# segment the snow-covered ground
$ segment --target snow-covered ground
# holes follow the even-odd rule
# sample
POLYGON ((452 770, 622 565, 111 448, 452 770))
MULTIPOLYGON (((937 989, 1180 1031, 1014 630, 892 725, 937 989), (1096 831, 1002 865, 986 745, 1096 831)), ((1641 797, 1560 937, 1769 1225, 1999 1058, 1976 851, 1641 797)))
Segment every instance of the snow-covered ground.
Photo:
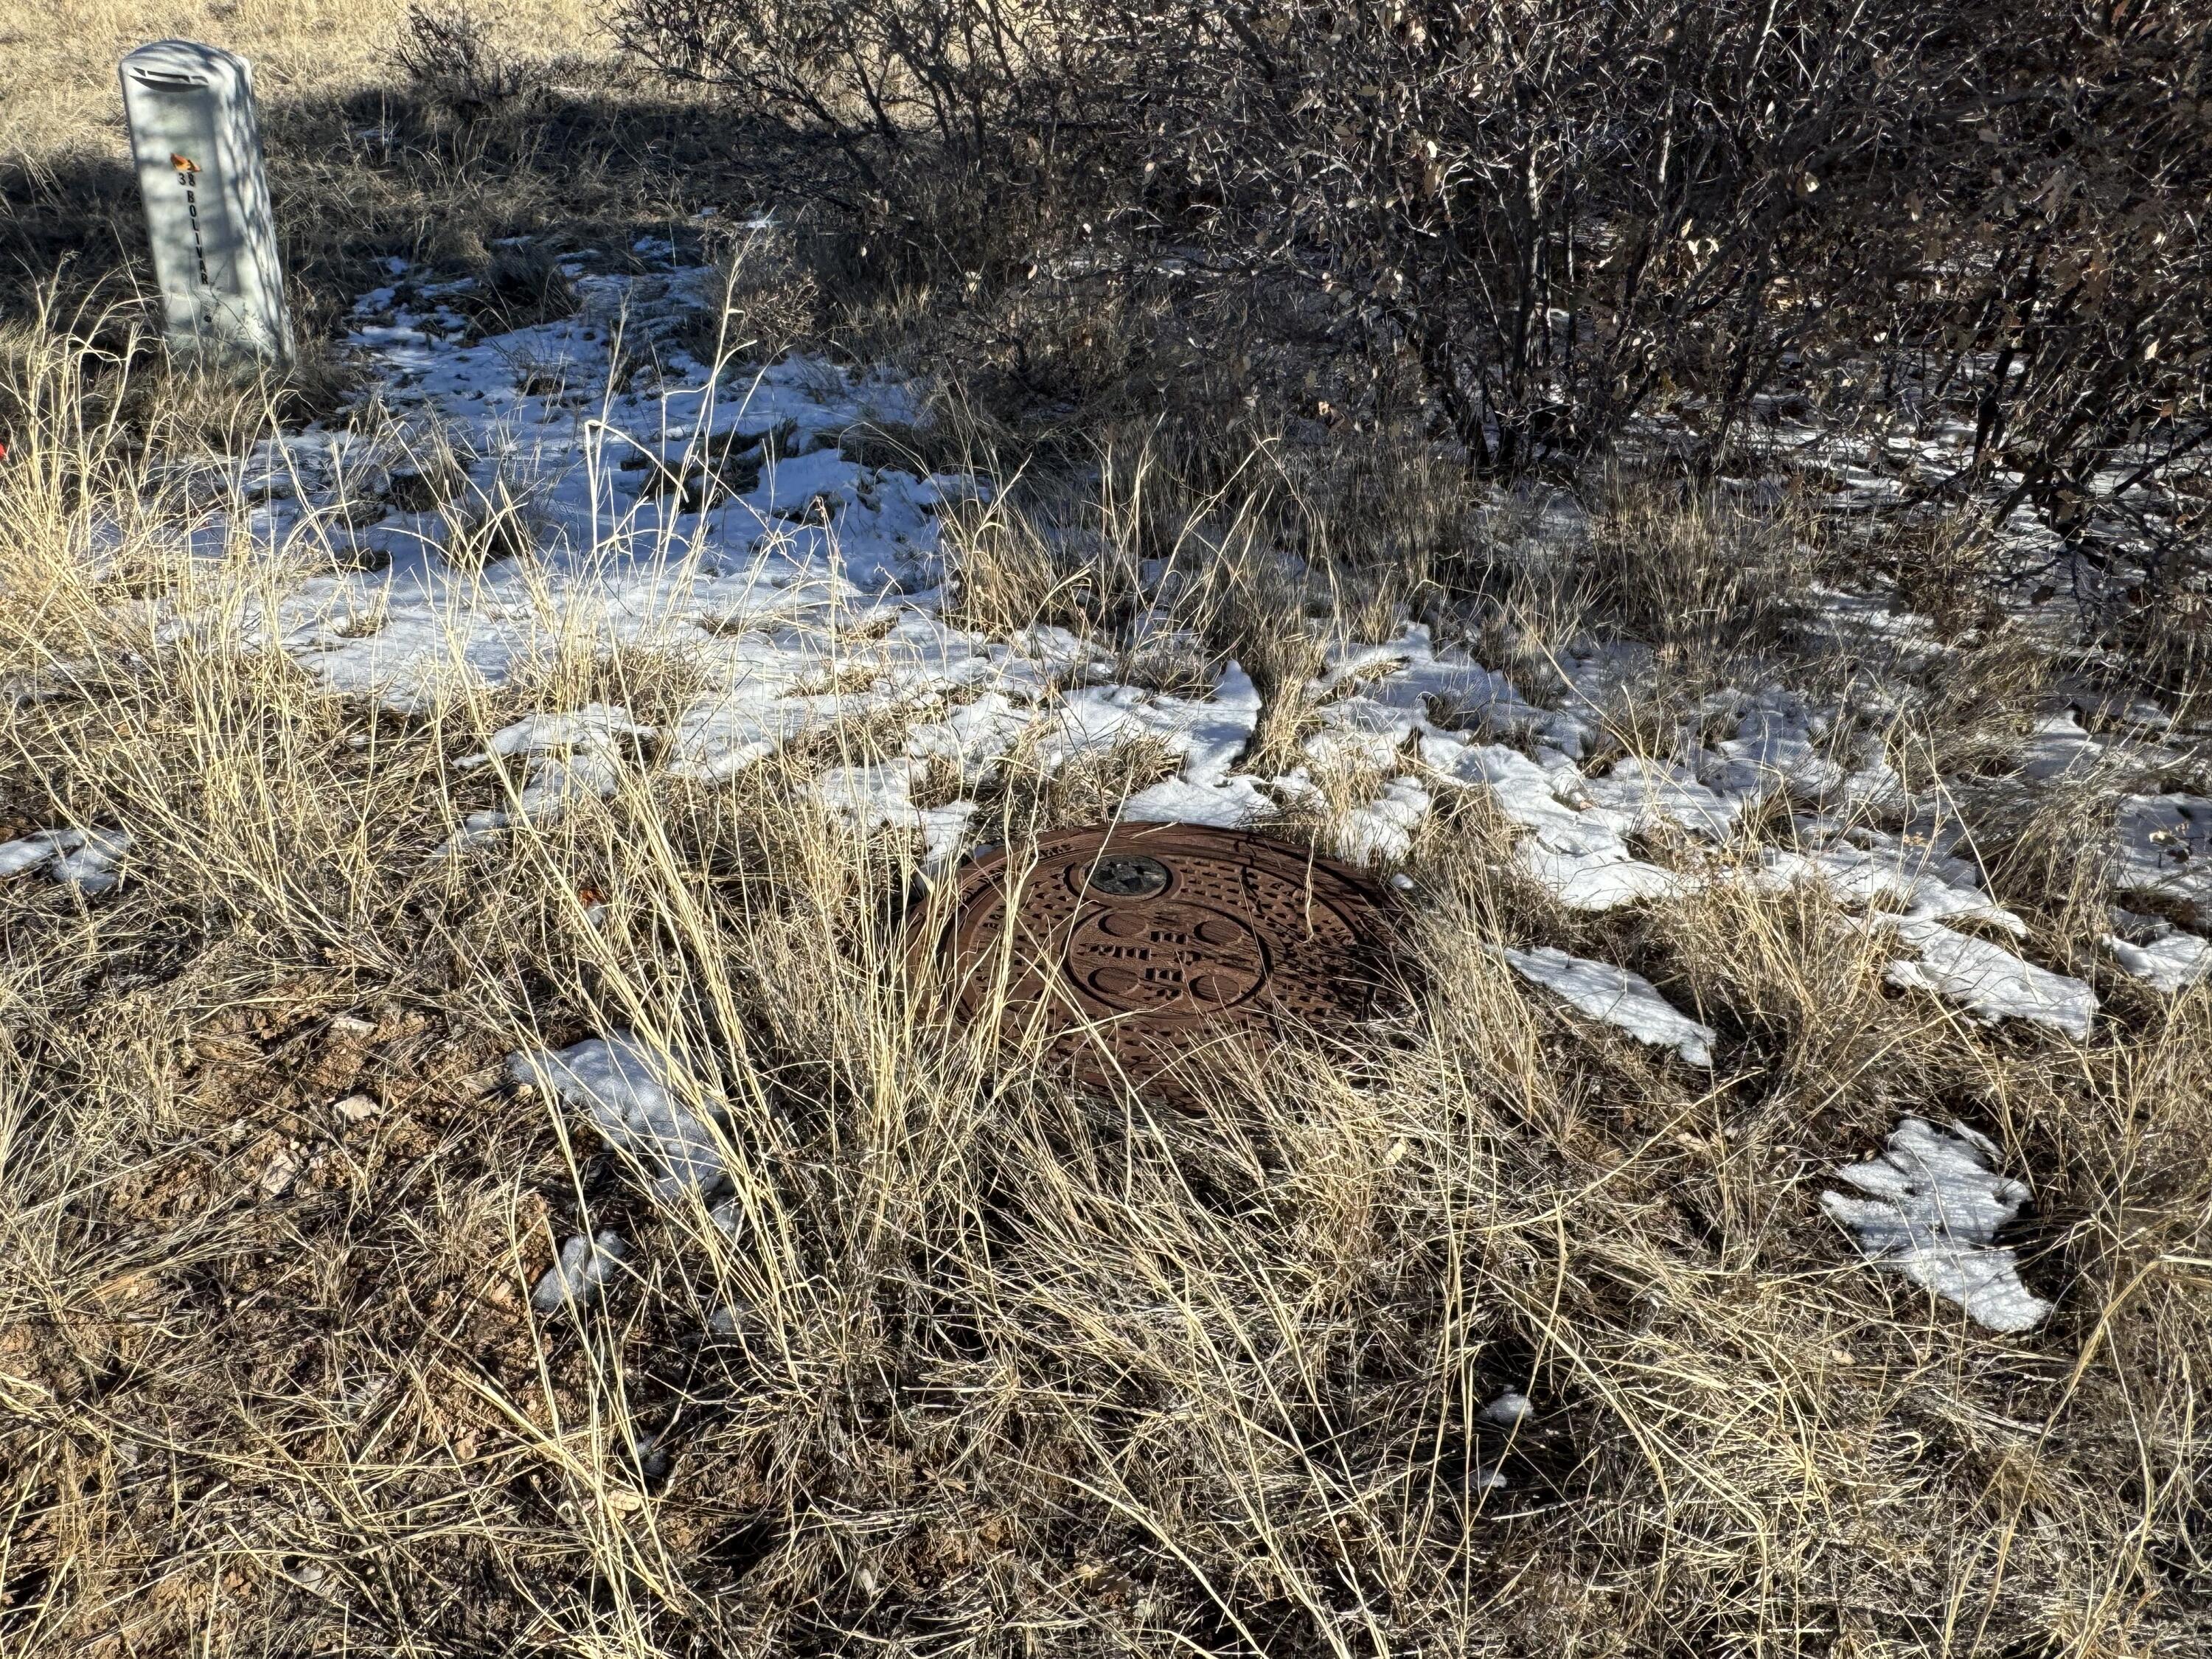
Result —
MULTIPOLYGON (((823 804, 862 823, 912 828, 937 867, 961 852, 981 789, 1012 754, 1044 770, 1136 738, 1158 745, 1178 769, 1126 801, 1127 817, 1252 825, 1285 811, 1322 814, 1337 851, 1368 861, 1399 860, 1448 798, 1476 791, 1519 830, 1518 868, 1567 908, 1595 912, 1728 881, 1820 886, 1897 949, 1889 977, 1987 1020, 2022 1019, 2086 1039, 2099 1005, 2091 987, 2023 956, 2024 923, 1990 899, 1943 789, 1909 791, 1886 759, 1879 721, 1775 683, 1714 693, 1672 753, 1586 763, 1603 745, 1605 689, 1636 665, 1633 647, 1580 646, 1556 663, 1565 689, 1538 702, 1461 645, 1440 650, 1418 623, 1382 644, 1341 645, 1306 691, 1314 712, 1302 763, 1262 776, 1243 764, 1261 700, 1236 663, 1197 696, 1115 682, 1108 654, 1054 627, 988 638, 947 623, 939 517, 951 502, 990 498, 993 479, 875 465, 845 435, 913 421, 919 394, 894 377, 799 358, 715 376, 674 342, 716 299, 709 272, 667 267, 646 276, 571 272, 583 307, 571 318, 478 338, 457 309, 468 284, 396 281, 357 304, 351 344, 374 368, 386 425, 362 420, 264 442, 246 462, 247 523, 211 515, 199 533, 217 542, 239 533, 307 573, 281 598, 268 635, 329 687, 415 711, 466 688, 525 687, 559 654, 637 648, 681 653, 705 688, 661 730, 608 705, 539 710, 496 734, 488 751, 525 769, 511 808, 471 815, 461 840, 488 839, 614 787, 640 741, 678 776, 720 781, 854 716, 904 718, 903 743, 817 775, 823 804), (483 519, 507 517, 531 550, 482 561, 483 519), (443 466, 466 470, 450 501, 427 500, 421 481, 443 466), (1320 780, 1350 771, 1368 782, 1334 813, 1320 780), (954 799, 916 799, 924 775, 958 780, 954 799)), ((2112 888, 2160 914, 2116 909, 2108 945, 2116 967, 2167 992, 2205 976, 2212 952, 2198 932, 2212 912, 2212 799, 2150 788, 2120 797, 2112 888)), ((2172 769, 2173 750, 2092 735, 2062 714, 2033 735, 2015 782, 2029 792, 2172 769)), ((1823 624, 1925 652, 1942 648, 1867 596, 1832 594, 1823 624)))
MULTIPOLYGON (((352 347, 374 369, 373 409, 262 445, 212 494, 192 532, 210 550, 250 548, 289 579, 257 643, 282 649, 327 688, 415 713, 474 690, 529 695, 556 661, 631 649, 680 655, 696 693, 651 717, 607 702, 532 708, 460 765, 513 769, 507 805, 469 815, 450 847, 494 842, 616 788, 644 755, 677 776, 713 783, 849 721, 891 736, 814 771, 803 787, 855 824, 913 830, 937 869, 970 843, 980 799, 1010 765, 1045 772, 1134 743, 1172 769, 1121 805, 1126 817, 1248 826, 1295 812, 1346 857, 1386 867, 1409 856, 1448 803, 1477 796, 1514 832, 1513 866, 1565 908, 1589 913, 1674 899, 1714 884, 1820 890, 1889 952, 1888 981, 1983 1021, 2020 1020, 2087 1042, 2100 1009, 2089 983, 2033 961, 2026 921, 1992 899, 1948 785, 1908 785, 1888 760, 1879 699, 1848 707, 1775 679, 1705 696, 1668 746, 1621 757, 1605 710, 1608 692, 1652 663, 1633 645, 1571 643, 1538 690, 1409 622, 1382 643, 1339 641, 1304 692, 1307 735, 1288 769, 1255 769, 1247 753, 1264 710, 1251 676, 1230 661, 1204 692, 1129 682, 1106 649, 1039 623, 994 637, 953 625, 940 529, 948 508, 993 499, 994 479, 880 464, 883 434, 921 416, 921 394, 894 376, 799 358, 715 374, 678 343, 717 300, 708 273, 665 264, 652 276, 569 273, 584 303, 576 316, 484 338, 457 308, 467 285, 396 279, 356 307, 352 347)), ((2062 713, 2032 732, 2006 785, 2028 800, 2093 783, 2118 799, 2111 860, 2112 965, 2174 994, 2212 973, 2212 800, 2166 787, 2190 758, 2149 726, 2133 738, 2093 733, 2062 713)), ((1993 1172, 1996 1149, 1907 1118, 1884 1158, 1841 1172, 1864 1195, 1825 1200, 1876 1255, 2000 1330, 2026 1329, 2044 1314, 1991 1237, 2027 1193, 1993 1172)), ((667 1057, 620 1033, 513 1060, 513 1072, 587 1119, 659 1198, 715 1201, 727 1183, 720 1117, 679 1099, 667 1057)), ((1724 1040, 1628 969, 1537 943, 1504 952, 1513 970, 1576 1010, 1704 1067, 1724 1040)), ((58 827, 0 846, 0 876, 41 869, 93 896, 116 884, 125 833, 58 827)), ((1866 595, 1816 591, 1814 625, 1923 662, 1944 650, 1922 623, 1866 595)), ((572 1238, 534 1298, 549 1311, 586 1297, 617 1270, 627 1247, 614 1235, 572 1238)), ((1175 641, 1173 574, 1159 573, 1145 630, 1175 641)))

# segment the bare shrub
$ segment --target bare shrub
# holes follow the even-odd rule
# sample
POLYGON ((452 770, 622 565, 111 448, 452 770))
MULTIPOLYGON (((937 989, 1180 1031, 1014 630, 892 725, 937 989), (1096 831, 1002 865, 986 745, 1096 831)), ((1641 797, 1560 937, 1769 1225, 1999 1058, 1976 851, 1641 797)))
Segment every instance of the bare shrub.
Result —
POLYGON ((1036 268, 1054 230, 1080 230, 1090 260, 1182 261, 1188 305, 1212 294, 1306 356, 1367 365, 1342 381, 1376 400, 1406 377, 1479 469, 1504 472, 1607 449, 1643 414, 1665 410, 1691 462, 1716 468, 1753 444, 1776 398, 1840 421, 1971 427, 1966 468, 1923 487, 1985 489, 1999 518, 2026 506, 2069 537, 2108 507, 2154 542, 2150 586, 2185 582, 2189 538, 2163 486, 2210 435, 2205 248, 2195 206, 2212 186, 2205 102, 2160 65, 2203 61, 2207 24, 2181 0, 2095 14, 2052 1, 1930 9, 1897 0, 1673 0, 1345 8, 1321 0, 1215 4, 1073 0, 1012 9, 995 0, 908 0, 860 9, 811 0, 629 0, 617 30, 653 62, 832 139, 876 205, 937 254, 939 277, 984 277, 979 239, 1036 268), (1000 211, 946 213, 948 187, 1000 211), (1086 202, 1055 227, 1037 201, 1086 202))
POLYGON ((860 7, 830 0, 623 0, 614 14, 617 34, 629 48, 672 75, 725 88, 776 118, 834 140, 856 178, 872 189, 920 188, 923 178, 909 167, 918 159, 936 168, 947 158, 972 167, 990 157, 1002 166, 1027 142, 1066 79, 1060 53, 1068 38, 1031 8, 999 0, 892 0, 860 7))
POLYGON ((514 102, 544 82, 542 69, 503 46, 496 38, 500 21, 495 13, 465 3, 425 5, 418 0, 409 8, 392 54, 395 62, 411 82, 467 121, 514 102))
POLYGON ((794 252, 788 238, 750 230, 715 247, 714 270, 720 279, 720 303, 691 314, 678 331, 678 341, 700 363, 718 366, 737 356, 772 362, 816 326, 820 309, 819 285, 812 270, 794 252))
POLYGON ((1775 51, 1759 49, 1770 9, 1749 5, 1668 6, 1626 21, 1617 8, 1574 1, 1513 9, 1436 5, 1344 11, 1304 0, 1255 8, 1177 7, 1159 21, 1129 7, 1106 21, 1148 92, 1145 207, 1164 221, 1198 229, 1253 280, 1304 290, 1331 313, 1330 331, 1358 351, 1412 361, 1438 411, 1481 465, 1510 471, 1550 450, 1601 445, 1670 381, 1755 381, 1767 338, 1759 325, 1786 246, 1803 219, 1805 161, 1838 142, 1887 90, 1868 70, 1874 43, 1810 6, 1786 6, 1774 21, 1775 51))

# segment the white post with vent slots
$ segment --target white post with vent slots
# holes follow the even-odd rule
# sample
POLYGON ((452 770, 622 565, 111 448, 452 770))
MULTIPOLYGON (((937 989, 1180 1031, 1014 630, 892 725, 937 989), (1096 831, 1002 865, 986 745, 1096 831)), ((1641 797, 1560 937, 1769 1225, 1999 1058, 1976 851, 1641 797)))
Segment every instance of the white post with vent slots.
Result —
POLYGON ((148 219, 155 274, 165 301, 167 339, 173 349, 209 361, 254 359, 283 363, 293 356, 293 337, 277 257, 270 198, 258 130, 250 66, 234 54, 198 43, 169 40, 136 49, 121 60, 120 76, 131 146, 148 219))

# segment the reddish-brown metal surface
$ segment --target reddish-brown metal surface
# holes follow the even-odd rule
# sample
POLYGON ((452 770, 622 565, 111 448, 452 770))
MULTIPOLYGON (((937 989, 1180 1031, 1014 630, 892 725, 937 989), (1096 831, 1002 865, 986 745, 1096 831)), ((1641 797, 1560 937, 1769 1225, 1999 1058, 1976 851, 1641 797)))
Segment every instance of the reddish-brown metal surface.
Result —
POLYGON ((963 1020, 996 1018, 1007 1038, 1034 1033, 1048 1056, 1096 1087, 1126 1083, 1163 1096, 1188 1093, 1192 1060, 1216 1044, 1261 1042, 1289 1028, 1326 1030, 1370 1016, 1385 991, 1385 901, 1359 872, 1304 848, 1254 834, 1180 824, 1136 824, 1060 832, 1041 838, 1032 859, 998 851, 959 872, 951 919, 923 944, 963 1020))

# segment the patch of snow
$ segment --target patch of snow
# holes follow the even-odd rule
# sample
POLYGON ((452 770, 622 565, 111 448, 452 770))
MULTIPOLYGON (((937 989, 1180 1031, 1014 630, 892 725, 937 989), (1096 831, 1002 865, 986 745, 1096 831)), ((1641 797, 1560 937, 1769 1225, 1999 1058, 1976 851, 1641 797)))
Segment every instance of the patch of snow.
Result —
POLYGON ((1913 848, 1893 837, 1861 832, 1867 847, 1838 840, 1809 854, 1783 848, 1764 849, 1759 884, 1777 890, 1811 880, 1843 902, 1865 906, 1868 920, 1903 925, 1961 919, 1985 921, 2019 935, 2027 930, 2021 918, 1997 905, 1975 884, 1970 869, 1925 846, 1913 848))
POLYGON ((2212 799, 2171 792, 2164 794, 2128 796, 2122 803, 2118 818, 2118 848, 2112 885, 2117 891, 2150 894, 2182 901, 2196 908, 2200 920, 2212 921, 2212 799))
POLYGON ((566 1307, 583 1307, 599 1296, 630 1250, 618 1234, 608 1230, 590 1237, 576 1236, 565 1242, 556 1261, 541 1278, 532 1294, 532 1305, 540 1315, 550 1315, 566 1307))
POLYGON ((978 803, 965 799, 928 808, 915 805, 911 792, 922 775, 922 765, 911 757, 902 757, 878 764, 829 769, 811 781, 812 791, 823 805, 864 830, 886 825, 919 830, 924 842, 924 869, 933 872, 947 866, 957 853, 978 803))
MULTIPOLYGON (((2057 1029, 2079 1040, 2087 1040, 2099 1003, 2093 989, 2084 981, 2038 967, 2000 945, 1958 931, 1948 922, 1975 920, 2024 936, 2026 922, 1980 890, 1971 866, 1943 852, 1936 843, 1858 830, 1856 841, 1838 839, 1809 853, 1775 848, 1763 849, 1754 883, 1773 890, 1811 882, 1855 909, 1853 921, 1864 928, 1893 930, 1901 943, 1918 951, 1917 959, 1897 958, 1888 965, 1885 977, 1899 988, 1923 990, 1960 1003, 1986 1024, 2013 1017, 2057 1029)), ((1800 824, 1817 839, 1817 823, 1804 819, 1800 824)))
POLYGON ((569 713, 532 714, 504 728, 488 740, 486 752, 462 758, 458 766, 469 770, 489 763, 493 757, 526 757, 530 763, 524 782, 515 793, 512 809, 487 809, 468 814, 462 830, 444 851, 475 843, 517 823, 542 823, 556 818, 577 801, 608 796, 618 787, 622 761, 621 738, 653 738, 654 729, 633 723, 625 710, 595 703, 569 713))
POLYGON ((1502 954, 1519 975, 1551 990, 1587 1016, 1621 1028, 1645 1044, 1672 1048, 1692 1066, 1710 1066, 1717 1032, 1674 1009, 1647 979, 1615 966, 1576 957, 1550 946, 1538 946, 1526 951, 1507 947, 1502 954))
POLYGON ((940 720, 910 726, 904 746, 909 757, 951 763, 965 781, 980 781, 1040 718, 1035 708, 1017 707, 1004 693, 994 690, 951 711, 940 720))
POLYGON ((1584 787, 1593 811, 1624 835, 1646 833, 1661 824, 1694 833, 1717 842, 1724 839, 1751 801, 1744 795, 1724 795, 1698 781, 1692 768, 1681 763, 1664 763, 1631 756, 1615 763, 1605 778, 1588 780, 1584 787))
POLYGON ((82 832, 62 830, 37 831, 27 837, 0 843, 0 878, 11 877, 52 861, 82 842, 82 832))
POLYGON ((1840 733, 1832 718, 1790 692, 1769 691, 1756 698, 1741 718, 1736 736, 1711 747, 1701 758, 1705 781, 1720 793, 1756 802, 1778 793, 1809 803, 1838 795, 1856 804, 1870 804, 1893 794, 1897 787, 1896 775, 1877 752, 1856 769, 1848 763, 1853 744, 1840 733))
POLYGON ((2035 966, 1995 943, 1952 930, 1936 921, 1906 921, 1897 928, 1900 939, 1918 951, 1918 960, 1896 959, 1890 963, 1884 977, 1900 988, 1924 990, 1960 1003, 1986 1024, 2013 1018, 2054 1028, 2079 1041, 2088 1040, 2099 1002, 2093 989, 2083 981, 2035 966))
POLYGON ((1498 735, 1528 736, 1577 756, 1589 736, 1588 725, 1571 713, 1541 708, 1527 701, 1507 677, 1481 665, 1462 647, 1437 652, 1426 625, 1409 624, 1397 640, 1347 651, 1334 659, 1310 688, 1324 720, 1337 724, 1355 722, 1387 735, 1391 744, 1401 744, 1414 729, 1476 730, 1498 735))
POLYGON ((127 832, 86 832, 79 847, 59 860, 52 868, 55 879, 74 884, 87 894, 104 893, 115 888, 119 879, 115 867, 131 843, 127 832))
POLYGON ((1182 759, 1182 776, 1196 785, 1217 785, 1224 780, 1250 740, 1262 702, 1249 675, 1233 661, 1228 665, 1208 699, 1185 699, 1129 685, 1091 687, 1066 693, 1059 708, 1056 731, 1044 745, 1048 757, 1060 761, 1085 750, 1101 750, 1130 739, 1151 738, 1182 759))
MULTIPOLYGON (((313 429, 271 440, 222 473, 192 544, 213 555, 250 538, 295 581, 260 636, 329 686, 416 713, 465 690, 509 686, 575 654, 641 648, 679 657, 702 689, 668 718, 660 758, 673 777, 712 784, 845 721, 908 720, 902 754, 855 753, 808 786, 833 811, 917 830, 933 865, 957 858, 981 787, 1014 757, 1045 770, 1127 739, 1157 742, 1178 769, 1121 805, 1125 817, 1242 827, 1324 799, 1312 778, 1340 761, 1371 773, 1376 791, 1322 829, 1340 854, 1372 863, 1400 860, 1444 792, 1484 790, 1521 832, 1513 861, 1564 905, 1586 911, 1671 897, 1738 872, 1732 840, 1780 797, 1830 828, 1760 855, 1753 880, 1817 883, 1878 925, 1905 930, 1973 919, 2019 933, 2024 925, 1983 894, 1972 868, 1935 845, 1926 799, 1905 799, 1880 741, 1888 693, 1822 702, 1774 684, 1717 690, 1686 711, 1672 747, 1582 775, 1615 709, 1662 677, 1648 647, 1584 638, 1545 646, 1537 696, 1417 623, 1379 644, 1338 642, 1304 696, 1315 724, 1304 768, 1282 779, 1253 775, 1248 754, 1261 700, 1233 663, 1210 692, 1187 696, 1115 683, 1117 659, 1099 644, 1039 623, 992 639, 948 623, 939 524, 948 508, 994 498, 993 479, 864 465, 840 441, 850 429, 915 421, 923 407, 914 383, 801 357, 711 373, 681 343, 722 296, 705 267, 609 275, 606 259, 574 257, 578 314, 484 338, 459 308, 467 288, 402 267, 355 307, 350 344, 374 366, 392 430, 313 429), (526 532, 485 566, 460 557, 471 515, 511 498, 526 532), (453 500, 432 506, 420 488, 432 453, 453 457, 453 500), (1856 810, 1876 805, 1906 836, 1834 834, 1856 810), (1703 842, 1655 864, 1630 842, 1663 830, 1703 842), (913 799, 925 765, 938 781, 955 770, 957 800, 922 809, 913 799), (617 339, 652 344, 653 369, 615 380, 617 339)), ((629 742, 654 735, 623 709, 601 705, 532 714, 495 737, 484 755, 526 763, 514 798, 465 820, 457 844, 546 818, 619 784, 629 742)), ((2212 907, 2212 802, 2190 795, 2136 795, 2123 804, 2116 885, 2212 907)), ((1939 930, 1899 972, 2014 1006, 2023 995, 1986 987, 2011 974, 2049 1022, 2079 1027, 2080 1006, 1997 947, 1939 930)), ((2087 764, 2142 787, 2126 744, 2089 734, 2069 714, 2046 718, 2027 745, 2025 788, 2076 780, 2087 764)), ((1887 659, 1941 654, 1927 623, 1871 597, 1820 590, 1814 614, 1887 659)), ((1131 647, 1206 660, 1171 613, 1176 573, 1155 560, 1141 572, 1152 609, 1131 647)), ((1566 549, 1588 541, 1584 508, 1558 493, 1539 505, 1538 539, 1566 549)))
POLYGON ((1129 821, 1193 823, 1225 829, 1244 828, 1274 815, 1276 803, 1249 776, 1227 777, 1214 784, 1201 783, 1186 777, 1172 778, 1133 794, 1123 803, 1121 816, 1129 821))
POLYGON ((1414 833, 1429 816, 1433 804, 1431 795, 1409 777, 1389 778, 1378 796, 1343 813, 1331 826, 1330 843, 1336 855, 1357 863, 1393 862, 1409 854, 1414 833))
POLYGON ((1476 1416, 1477 1422, 1493 1427, 1510 1429, 1520 1425, 1533 1411, 1532 1404, 1525 1394, 1515 1389, 1507 1389, 1483 1407, 1476 1416))
POLYGON ((2175 994, 2212 976, 2212 941, 2154 919, 2141 919, 2151 923, 2142 943, 2134 943, 2113 933, 2103 935, 2101 941, 2124 971, 2168 995, 2175 994))
POLYGON ((1877 1159, 1847 1166, 1837 1174, 1866 1197, 1828 1192, 1820 1199, 1825 1212, 1852 1231, 1866 1256, 1905 1273, 1915 1284, 1962 1307, 1971 1317, 1991 1330, 2014 1334, 2033 1328, 2051 1311, 2051 1304, 2030 1292, 2020 1279, 2015 1252, 1993 1242, 1997 1230, 2014 1218, 2031 1194, 2021 1182, 1994 1174, 1999 1152, 1987 1139, 1958 1123, 1948 1136, 1922 1118, 1907 1116, 1888 1139, 1887 1151, 1877 1159))
POLYGON ((2096 771, 2107 747, 2100 740, 2081 726, 2073 709, 2038 719, 2023 747, 2015 769, 2021 778, 2039 784, 2051 784, 2069 778, 2087 779, 2096 771))
POLYGON ((116 867, 131 844, 128 832, 70 830, 50 830, 0 844, 0 879, 46 866, 50 878, 58 883, 74 885, 88 896, 112 890, 121 879, 116 867))
POLYGON ((666 1064, 628 1032, 606 1039, 591 1038, 565 1049, 518 1052, 509 1057, 509 1073, 519 1082, 539 1086, 565 1107, 581 1109, 608 1144, 635 1159, 647 1174, 655 1194, 667 1200, 690 1191, 711 1191, 725 1179, 724 1141, 713 1121, 686 1106, 669 1088, 666 1064))
POLYGON ((598 750, 611 748, 616 739, 624 737, 651 738, 657 735, 653 729, 633 723, 627 710, 594 702, 570 713, 532 714, 506 727, 487 740, 487 753, 465 758, 459 763, 464 769, 481 766, 492 756, 505 757, 580 749, 598 750))
POLYGON ((1564 779, 1521 753, 1502 745, 1464 744, 1431 734, 1421 740, 1420 757, 1440 782, 1463 787, 1486 786, 1503 816, 1532 831, 1515 849, 1518 866, 1570 908, 1600 911, 1637 901, 1675 896, 1695 885, 1690 879, 1633 856, 1621 834, 1599 814, 1587 813, 1561 799, 1559 787, 1579 788, 1581 778, 1570 763, 1563 766, 1564 779))

